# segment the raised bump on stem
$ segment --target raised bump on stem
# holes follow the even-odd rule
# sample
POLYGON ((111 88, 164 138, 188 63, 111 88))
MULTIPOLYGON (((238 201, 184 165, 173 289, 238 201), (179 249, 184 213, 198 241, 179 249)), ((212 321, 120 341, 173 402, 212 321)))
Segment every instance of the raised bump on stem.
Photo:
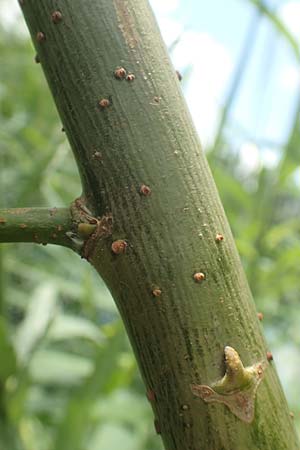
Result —
POLYGON ((192 393, 207 402, 215 402, 225 404, 230 410, 234 414, 241 420, 247 423, 251 423, 254 418, 255 397, 257 389, 263 377, 263 373, 265 368, 265 364, 261 362, 245 368, 236 350, 232 347, 226 346, 224 350, 226 371, 222 379, 214 383, 210 386, 193 384, 191 388, 192 393))

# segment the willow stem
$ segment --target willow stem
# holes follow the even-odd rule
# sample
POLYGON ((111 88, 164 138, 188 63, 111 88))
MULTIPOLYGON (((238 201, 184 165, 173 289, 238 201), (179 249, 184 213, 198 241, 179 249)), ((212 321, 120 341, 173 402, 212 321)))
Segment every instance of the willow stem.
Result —
POLYGON ((23 242, 28 242, 42 244, 54 244, 63 246, 73 248, 72 242, 66 233, 72 230, 73 226, 73 222, 70 209, 68 208, 14 208, 10 209, 0 209, 0 243, 23 242))

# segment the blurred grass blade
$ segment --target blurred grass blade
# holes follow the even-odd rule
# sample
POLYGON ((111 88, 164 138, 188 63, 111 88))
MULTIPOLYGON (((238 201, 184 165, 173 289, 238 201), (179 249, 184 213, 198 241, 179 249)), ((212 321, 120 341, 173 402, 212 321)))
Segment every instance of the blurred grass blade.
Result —
POLYGON ((271 10, 263 1, 259 0, 246 0, 255 6, 260 12, 266 16, 275 27, 278 31, 287 41, 291 47, 295 55, 298 62, 300 62, 300 49, 297 41, 292 34, 277 15, 273 12, 271 10))
POLYGON ((297 99, 297 108, 292 126, 288 140, 286 145, 283 150, 281 161, 279 167, 279 173, 278 184, 283 185, 289 176, 299 168, 300 160, 300 154, 299 150, 300 146, 300 126, 299 128, 300 120, 300 92, 298 92, 296 97, 297 99))
POLYGON ((5 383, 6 379, 11 375, 15 373, 16 369, 16 356, 11 342, 9 338, 8 331, 5 320, 1 315, 0 317, 0 362, 1 360, 0 367, 0 386, 5 383))
POLYGON ((215 136, 215 140, 212 151, 210 153, 210 157, 213 157, 218 151, 222 140, 224 128, 225 128, 230 112, 237 97, 239 89, 250 60, 250 57, 256 41, 255 38, 258 34, 258 29, 260 24, 261 12, 260 10, 256 10, 251 20, 247 31, 238 62, 237 62, 235 71, 231 81, 226 100, 216 132, 215 136))
MULTIPOLYGON (((4 292, 4 269, 3 264, 5 248, 2 247, 4 246, 0 246, 0 314, 2 313, 3 309, 5 295, 4 292)), ((0 187, 0 192, 1 190, 1 185, 0 187)))
POLYGON ((44 336, 51 320, 53 318, 57 299, 57 292, 53 283, 45 283, 37 288, 30 301, 25 319, 24 319, 17 331, 15 342, 16 350, 18 358, 21 363, 29 363, 30 356, 38 345, 40 341, 44 336))

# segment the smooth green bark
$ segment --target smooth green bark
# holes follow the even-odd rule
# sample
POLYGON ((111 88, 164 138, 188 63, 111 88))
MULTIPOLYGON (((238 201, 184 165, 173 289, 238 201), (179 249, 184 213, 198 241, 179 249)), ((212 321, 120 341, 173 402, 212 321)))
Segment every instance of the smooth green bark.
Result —
POLYGON ((155 414, 157 426, 167 450, 300 450, 288 408, 273 363, 266 363, 266 347, 256 315, 255 308, 217 192, 180 90, 177 78, 146 0, 69 0, 59 3, 59 14, 54 15, 53 1, 22 0, 22 9, 80 170, 84 193, 81 201, 74 204, 76 221, 96 224, 96 230, 86 238, 82 253, 93 265, 106 282, 113 295, 127 328, 155 414), (234 415, 224 404, 206 403, 192 394, 191 384, 211 385, 224 375, 224 347, 229 345, 237 350, 245 366, 263 362, 267 368, 256 394, 255 418, 250 425, 234 415), (135 77, 116 79, 115 71, 122 66, 135 77), (194 277, 195 273, 203 273, 205 278, 198 283, 194 277), (216 239, 218 232, 224 236, 223 240, 216 239), (109 216, 112 228, 106 227, 109 216), (124 244, 120 253, 120 241, 124 244))
POLYGON ((14 208, 12 209, 0 209, 0 243, 19 242, 27 242, 43 244, 55 244, 72 248, 73 244, 69 236, 73 227, 73 221, 70 208, 14 208))

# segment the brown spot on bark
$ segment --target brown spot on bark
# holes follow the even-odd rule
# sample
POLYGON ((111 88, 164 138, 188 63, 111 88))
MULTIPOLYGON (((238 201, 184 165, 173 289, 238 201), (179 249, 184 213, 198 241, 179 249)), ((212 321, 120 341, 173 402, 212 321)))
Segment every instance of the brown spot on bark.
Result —
POLYGON ((152 295, 155 297, 159 297, 160 295, 161 297, 162 291, 161 289, 157 287, 156 289, 155 287, 152 291, 152 295))
POLYGON ((140 193, 145 196, 149 196, 151 193, 152 192, 150 187, 144 184, 142 184, 140 188, 140 193))
POLYGON ((110 106, 111 104, 110 100, 105 98, 104 98, 102 99, 98 102, 98 103, 101 108, 104 109, 110 106))
POLYGON ((257 368, 257 373, 258 375, 262 375, 263 374, 263 370, 261 365, 258 365, 257 368))
POLYGON ((218 243, 224 240, 224 236, 222 234, 218 233, 217 232, 215 239, 216 242, 218 243))
POLYGON ((146 394, 147 398, 150 403, 154 402, 156 399, 155 392, 153 390, 149 389, 146 394))
POLYGON ((40 43, 45 41, 46 39, 46 37, 44 33, 40 31, 39 31, 36 36, 37 41, 40 42, 40 43))
POLYGON ((126 80, 130 82, 131 82, 135 80, 135 75, 131 73, 127 75, 126 80))
POLYGON ((267 359, 269 362, 273 361, 273 356, 271 352, 269 350, 266 354, 267 359))
POLYGON ((204 273, 200 272, 196 272, 193 276, 194 280, 199 283, 200 282, 202 282, 206 278, 204 273))
POLYGON ((262 321, 264 317, 263 313, 259 312, 258 311, 257 316, 260 321, 262 321))
POLYGON ((52 22, 55 24, 57 24, 62 21, 62 13, 60 11, 56 10, 57 11, 54 11, 51 15, 52 22))
POLYGON ((155 418, 154 423, 155 430, 157 434, 161 434, 161 430, 159 421, 160 420, 156 419, 155 418))
POLYGON ((0 218, 0 224, 2 224, 2 225, 6 223, 7 221, 5 218, 1 217, 0 218))
POLYGON ((121 67, 117 67, 114 72, 114 75, 116 79, 121 79, 119 80, 125 79, 126 75, 126 71, 125 68, 121 67))
POLYGON ((176 69, 176 74, 179 81, 183 80, 182 79, 182 76, 180 72, 177 70, 176 69))
POLYGON ((123 254, 125 253, 128 246, 127 242, 124 240, 117 240, 112 243, 111 248, 113 253, 119 255, 119 254, 123 254))
POLYGON ((102 160, 102 156, 101 152, 97 151, 95 151, 93 155, 93 158, 97 160, 102 160))

